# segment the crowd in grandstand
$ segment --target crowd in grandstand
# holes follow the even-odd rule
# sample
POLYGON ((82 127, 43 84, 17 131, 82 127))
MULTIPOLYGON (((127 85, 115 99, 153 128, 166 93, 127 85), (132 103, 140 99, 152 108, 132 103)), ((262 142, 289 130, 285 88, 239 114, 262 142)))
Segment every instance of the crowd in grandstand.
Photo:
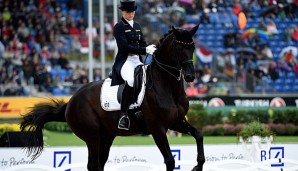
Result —
MULTIPOLYGON (((84 54, 88 53, 88 39, 87 34, 91 31, 93 35, 94 43, 98 48, 99 40, 99 22, 94 19, 93 28, 89 29, 82 14, 82 5, 80 0, 0 0, 0 75, 0 96, 30 95, 29 85, 35 85, 40 92, 67 95, 79 86, 88 82, 88 67, 79 65, 73 65, 69 58, 73 53, 84 54)), ((165 13, 164 17, 177 26, 184 28, 199 21, 201 25, 198 32, 197 43, 203 43, 206 37, 199 30, 205 31, 210 26, 219 30, 225 29, 230 31, 218 36, 215 41, 220 42, 224 45, 209 47, 218 53, 216 68, 222 68, 223 73, 227 70, 226 66, 230 66, 237 74, 237 79, 240 79, 244 70, 263 80, 276 80, 287 73, 298 74, 297 51, 287 51, 280 56, 281 47, 278 53, 275 47, 289 45, 298 48, 298 0, 292 0, 176 0, 145 0, 139 4, 138 12, 145 14, 165 13), (239 30, 238 25, 238 15, 241 11, 245 14, 248 22, 245 30, 239 30), (271 60, 270 64, 259 62, 265 59, 271 60), (253 28, 252 33, 248 33, 249 28, 253 28), (283 45, 279 44, 278 40, 282 40, 283 45), (172 12, 173 9, 179 12, 172 12), (242 47, 242 51, 237 50, 242 47)), ((212 66, 205 64, 198 71, 196 80, 187 87, 186 91, 188 95, 208 94, 208 83, 216 81, 212 76, 212 66)), ((109 19, 105 17, 105 37, 106 53, 112 54, 115 44, 112 33, 113 25, 109 19)), ((94 80, 101 80, 101 74, 99 69, 95 69, 94 80)), ((230 90, 226 90, 227 95, 230 90)))

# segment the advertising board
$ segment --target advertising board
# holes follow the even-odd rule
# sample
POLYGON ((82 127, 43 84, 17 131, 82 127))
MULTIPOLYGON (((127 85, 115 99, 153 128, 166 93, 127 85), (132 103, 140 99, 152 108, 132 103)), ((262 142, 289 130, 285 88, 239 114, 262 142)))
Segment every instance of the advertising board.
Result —
MULTIPOLYGON (((41 102, 45 102, 49 100, 49 98, 43 97, 8 97, 2 98, 1 96, 0 101, 0 118, 16 118, 21 117, 21 114, 24 114, 28 112, 30 108, 31 107, 32 107, 36 104, 41 102)), ((59 97, 56 99, 64 99, 62 100, 67 101, 71 98, 69 97, 59 97)))
MULTIPOLYGON (((0 170, 24 164, 37 164, 57 168, 66 166, 70 164, 81 163, 87 163, 88 153, 86 147, 46 147, 40 157, 33 161, 27 156, 23 149, 19 148, 0 148, 0 170)), ((112 166, 118 164, 133 162, 152 163, 152 164, 163 165, 164 161, 161 154, 156 146, 112 146, 106 166, 112 166)), ((240 144, 227 144, 225 145, 205 145, 205 152, 206 164, 223 161, 234 160, 245 160, 244 153, 240 144)), ((297 152, 297 144, 273 144, 270 148, 259 150, 260 161, 265 161, 271 159, 284 159, 286 158, 296 160, 298 159, 297 152)), ((185 166, 179 165, 179 161, 195 161, 197 156, 196 151, 196 145, 172 145, 171 150, 173 155, 178 164, 177 163, 174 170, 191 170, 191 166, 185 166)), ((269 167, 281 169, 288 166, 280 162, 276 163, 272 163, 269 167)))

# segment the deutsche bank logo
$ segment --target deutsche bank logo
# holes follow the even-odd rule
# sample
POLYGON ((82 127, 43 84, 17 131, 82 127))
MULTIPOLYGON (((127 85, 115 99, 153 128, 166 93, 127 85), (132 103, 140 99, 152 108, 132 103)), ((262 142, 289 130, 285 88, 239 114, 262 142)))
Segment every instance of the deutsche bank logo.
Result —
POLYGON ((261 151, 261 161, 267 160, 267 158, 270 159, 280 159, 279 161, 280 161, 279 163, 275 163, 271 164, 271 167, 283 167, 285 163, 281 162, 281 159, 286 158, 285 157, 284 150, 284 147, 270 147, 270 148, 268 152, 268 153, 264 150, 261 151))
MULTIPOLYGON (((171 150, 171 152, 175 160, 176 161, 180 161, 181 159, 181 150, 180 149, 178 150, 171 150)), ((176 170, 180 170, 181 165, 180 167, 180 165, 176 165, 174 169, 176 170)))
MULTIPOLYGON (((54 168, 57 168, 63 166, 61 165, 71 164, 71 151, 55 151, 54 154, 54 168)), ((65 171, 70 171, 70 169, 69 169, 65 171)))

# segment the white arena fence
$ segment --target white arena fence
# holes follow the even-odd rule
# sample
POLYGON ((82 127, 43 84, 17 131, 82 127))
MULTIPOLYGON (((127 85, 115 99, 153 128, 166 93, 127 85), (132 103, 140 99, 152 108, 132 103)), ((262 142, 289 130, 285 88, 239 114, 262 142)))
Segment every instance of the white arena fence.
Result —
MULTIPOLYGON (((235 170, 248 171, 298 171, 298 161, 290 159, 272 159, 257 163, 252 162, 244 160, 238 160, 227 160, 209 163, 205 163, 203 171, 231 171, 235 170), (271 167, 271 163, 284 163, 284 167, 271 167)), ((74 164, 65 165, 58 168, 54 168, 49 166, 36 164, 25 164, 12 167, 2 170, 5 171, 65 171, 70 169, 73 171, 83 171, 87 170, 86 167, 87 163, 72 163, 74 164)), ((131 171, 135 170, 140 171, 162 171, 166 170, 165 164, 159 165, 150 163, 140 162, 125 162, 127 163, 122 163, 106 167, 105 170, 108 171, 131 171)), ((196 161, 176 161, 176 164, 185 166, 189 166, 189 169, 193 168, 196 164, 196 161)), ((183 169, 179 171, 184 171, 183 169)))

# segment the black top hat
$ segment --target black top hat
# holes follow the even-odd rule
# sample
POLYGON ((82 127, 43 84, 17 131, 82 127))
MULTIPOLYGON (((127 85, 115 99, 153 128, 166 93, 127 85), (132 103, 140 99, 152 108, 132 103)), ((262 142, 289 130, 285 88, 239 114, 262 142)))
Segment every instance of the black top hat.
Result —
POLYGON ((136 11, 137 8, 136 3, 134 0, 121 0, 121 6, 119 8, 120 10, 125 11, 136 11))

